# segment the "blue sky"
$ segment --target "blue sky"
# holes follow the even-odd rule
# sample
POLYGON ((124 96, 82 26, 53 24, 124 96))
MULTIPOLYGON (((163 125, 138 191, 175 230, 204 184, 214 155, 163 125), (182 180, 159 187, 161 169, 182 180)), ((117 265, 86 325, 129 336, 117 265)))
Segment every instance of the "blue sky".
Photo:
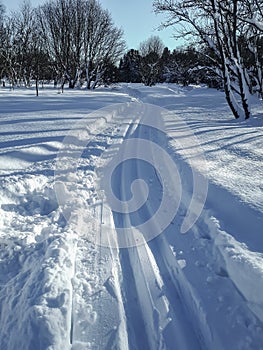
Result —
POLYGON ((152 6, 152 0, 100 0, 103 7, 109 9, 115 22, 118 26, 123 28, 127 44, 129 48, 137 48, 141 42, 147 39, 152 35, 156 35, 160 36, 166 46, 172 49, 181 44, 172 37, 173 32, 172 28, 167 29, 160 31, 155 30, 163 19, 162 16, 154 14, 152 6))
MULTIPOLYGON (((124 37, 127 43, 127 47, 138 49, 140 42, 141 42, 147 39, 152 35, 158 35, 163 41, 165 45, 172 49, 179 46, 182 43, 172 37, 173 33, 172 27, 161 31, 155 30, 163 19, 163 17, 159 15, 155 15, 152 8, 152 0, 99 0, 103 7, 109 9, 116 25, 124 30, 124 37)), ((8 11, 9 10, 13 10, 18 8, 21 1, 19 0, 2 0, 8 11)), ((31 3, 35 6, 44 3, 46 0, 31 0, 31 3)))

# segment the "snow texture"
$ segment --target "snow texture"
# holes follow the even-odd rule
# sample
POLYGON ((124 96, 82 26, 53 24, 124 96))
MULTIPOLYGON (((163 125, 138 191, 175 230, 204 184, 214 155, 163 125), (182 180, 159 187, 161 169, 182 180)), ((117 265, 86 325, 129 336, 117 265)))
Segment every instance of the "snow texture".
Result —
MULTIPOLYGON (((1 88, 0 139, 0 350, 122 349, 141 350, 173 349, 258 350, 263 349, 263 160, 263 122, 262 101, 253 101, 253 119, 241 122, 233 120, 222 92, 201 86, 184 88, 173 84, 164 84, 149 88, 138 84, 124 84, 112 89, 101 88, 93 92, 74 90, 59 94, 49 86, 42 90, 38 99, 30 89, 10 90, 1 88), (98 169, 102 167, 107 150, 114 144, 120 145, 132 136, 143 137, 153 142, 158 142, 176 163, 183 189, 180 206, 173 220, 161 235, 141 245, 128 248, 113 248, 96 244, 101 238, 101 227, 109 227, 113 231, 123 225, 129 225, 135 233, 138 220, 147 218, 159 205, 163 190, 156 172, 137 162, 122 168, 115 178, 112 185, 124 199, 130 196, 130 187, 135 173, 144 179, 149 189, 148 202, 138 214, 122 214, 112 211, 105 205, 96 185, 98 169), (106 120, 100 117, 99 108, 125 103, 147 103, 166 108, 170 113, 166 114, 163 121, 166 131, 161 138, 127 116, 120 114, 106 120), (64 138, 84 116, 89 123, 88 131, 94 134, 74 171, 54 182, 57 155, 62 148, 64 138), (193 193, 193 171, 208 179, 209 185, 205 206, 194 226, 186 234, 181 234, 181 228, 193 193), (182 120, 193 131, 205 156, 206 164, 198 158, 182 120), (101 225, 93 225, 87 214, 87 207, 101 225), (74 191, 74 204, 68 200, 74 191), (79 230, 80 217, 84 230, 79 230)), ((76 140, 72 139, 67 156, 76 149, 76 140)), ((103 239, 109 241, 113 238, 107 232, 103 239)))

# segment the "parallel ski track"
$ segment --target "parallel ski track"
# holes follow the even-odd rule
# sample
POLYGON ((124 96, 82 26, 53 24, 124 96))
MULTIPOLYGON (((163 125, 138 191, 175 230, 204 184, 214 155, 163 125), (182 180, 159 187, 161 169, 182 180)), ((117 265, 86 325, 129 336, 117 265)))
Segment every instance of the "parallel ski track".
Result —
MULTIPOLYGON (((165 308, 160 303, 160 298, 165 297, 168 309, 169 320, 167 321, 166 330, 161 323, 156 331, 156 337, 150 347, 150 349, 169 349, 172 343, 175 349, 189 349, 194 346, 197 349, 201 349, 200 340, 197 335, 193 342, 193 336, 196 332, 196 324, 194 328, 190 320, 192 318, 186 315, 190 313, 185 306, 185 301, 178 292, 178 287, 171 275, 171 270, 167 268, 167 265, 162 262, 161 252, 160 250, 158 256, 153 255, 156 250, 150 250, 149 248, 159 244, 150 243, 146 241, 144 246, 136 247, 132 249, 135 250, 145 282, 145 293, 137 289, 138 297, 141 304, 145 303, 145 295, 151 302, 152 314, 143 314, 145 324, 154 324, 154 310, 156 310, 161 314, 165 308), (156 284, 153 280, 156 274, 156 267, 158 270, 158 274, 162 281, 159 291, 160 295, 158 298, 158 291, 156 288, 156 284), (153 262, 155 265, 155 269, 153 269, 153 262), (148 254, 152 254, 151 258, 148 254)), ((141 178, 140 167, 137 161, 136 173, 138 178, 141 178)), ((150 202, 146 207, 150 218, 152 215, 150 202)), ((142 135, 139 128, 138 138, 142 138, 146 135, 142 135)), ((127 252, 131 256, 135 254, 134 252, 127 252)), ((149 338, 154 337, 146 331, 149 338)), ((131 269, 134 269, 133 263, 131 260, 131 269)), ((160 237, 154 240, 159 242, 160 237)), ((155 195, 159 198, 159 192, 155 195)))
MULTIPOLYGON (((166 298, 169 304, 169 315, 172 320, 167 328, 172 330, 173 338, 172 343, 168 332, 159 332, 153 343, 149 341, 148 345, 150 349, 167 349, 173 344, 175 349, 209 349, 215 346, 224 346, 224 340, 213 326, 208 324, 206 318, 206 304, 204 298, 200 304, 200 301, 199 289, 195 290, 196 286, 192 286, 192 281, 188 280, 174 256, 165 234, 164 234, 149 242, 145 243, 145 247, 141 248, 133 248, 133 252, 128 249, 128 262, 135 278, 138 277, 138 268, 134 263, 134 254, 140 264, 141 270, 144 275, 145 280, 144 291, 137 289, 138 304, 143 305, 146 294, 149 300, 156 300, 155 295, 155 290, 151 288, 151 280, 153 275, 149 272, 149 264, 146 264, 148 268, 146 274, 143 263, 148 260, 154 259, 154 262, 159 269, 158 273, 162 280, 163 287, 161 292, 166 298), (149 247, 153 256, 149 259, 149 247), (194 345, 189 343, 190 339, 194 340, 194 345), (139 259, 144 256, 144 261, 139 259)), ((148 334, 148 339, 152 340, 150 333, 146 326, 154 323, 152 314, 143 312, 140 316, 145 326, 145 334, 148 334)), ((239 294, 234 284, 228 283, 228 288, 232 285, 234 295, 239 294)), ((150 203, 146 207, 149 217, 152 216, 150 203)), ((140 133, 140 125, 137 126, 138 138, 146 137, 140 133)), ((201 216, 202 227, 206 227, 205 217, 201 216)), ((140 167, 136 166, 137 177, 140 178, 140 167)), ((122 180, 123 183, 130 174, 124 174, 122 180)), ((138 102, 142 102, 135 92, 133 96, 135 95, 138 102)), ((132 286, 136 291, 136 279, 132 286)), ((158 306, 152 304, 152 309, 158 309, 158 306)), ((155 141, 150 136, 149 141, 155 141)), ((179 231, 173 234, 180 235, 179 231)), ((131 137, 128 133, 125 137, 131 137)), ((203 233, 200 233, 200 239, 203 233)), ((156 158, 156 162, 160 161, 156 158)), ((216 268, 220 269, 220 265, 216 268)), ((170 151, 166 148, 165 151, 170 151)), ((127 264, 127 257, 125 262, 127 264)), ((175 225, 175 231, 177 230, 175 225)))
MULTIPOLYGON (((118 259, 121 288, 121 295, 119 300, 125 313, 126 328, 128 341, 127 350, 147 350, 202 349, 210 349, 213 344, 224 344, 223 339, 217 339, 216 330, 206 322, 205 310, 199 309, 198 300, 198 290, 194 292, 191 283, 183 273, 164 234, 140 247, 124 248, 114 252, 112 259, 118 259)), ((121 185, 122 201, 126 199, 130 191, 125 185, 130 175, 129 169, 122 168, 121 180, 117 180, 121 185)), ((134 131, 138 132, 137 138, 145 138, 140 133, 140 125, 138 121, 130 123, 122 137, 126 139, 133 137, 134 131)), ((117 214, 113 213, 116 228, 123 219, 126 225, 132 227, 132 220, 128 214, 121 217, 117 214)), ((137 161, 135 170, 138 178, 142 175, 137 161)), ((151 217, 151 208, 149 204, 146 209, 151 217)), ((200 217, 201 222, 206 226, 205 218, 200 217)), ((137 102, 142 102, 135 92, 137 102)), ((238 292, 233 284, 233 291, 238 292)), ((134 95, 130 97, 134 102, 134 95)), ((180 235, 179 231, 174 233, 180 235)))
MULTIPOLYGON (((194 345, 196 349, 201 349, 200 345, 200 340, 198 337, 193 341, 194 328, 186 315, 187 309, 183 306, 184 302, 178 292, 176 286, 170 276, 171 271, 167 269, 167 266, 154 258, 146 242, 142 246, 125 249, 121 249, 120 254, 120 259, 124 278, 122 288, 125 301, 124 305, 128 322, 127 326, 129 333, 130 349, 141 349, 141 348, 153 350, 158 349, 169 349, 172 343, 175 349, 189 349, 194 345)), ((121 183, 122 199, 127 199, 127 189, 125 185, 130 175, 129 169, 123 167, 121 183)), ((136 129, 140 128, 140 124, 135 125, 131 125, 125 136, 126 139, 132 137, 131 132, 136 132, 136 129)), ((126 226, 133 227, 128 214, 124 218, 126 226)), ((141 177, 139 164, 137 161, 136 168, 137 178, 141 177)), ((152 210, 148 207, 149 215, 152 210)), ((138 137, 144 137, 139 133, 138 137)))

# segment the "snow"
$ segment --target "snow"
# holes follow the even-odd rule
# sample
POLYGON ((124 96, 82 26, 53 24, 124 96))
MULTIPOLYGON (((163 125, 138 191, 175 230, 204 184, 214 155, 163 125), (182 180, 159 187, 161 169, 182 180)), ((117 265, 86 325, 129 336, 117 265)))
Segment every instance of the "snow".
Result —
POLYGON ((60 93, 47 85, 36 98, 33 90, 20 88, 13 91, 1 87, 0 141, 0 349, 16 350, 105 349, 263 349, 263 186, 262 182, 263 164, 263 122, 262 101, 253 100, 253 119, 241 122, 233 119, 221 92, 201 86, 182 87, 174 84, 161 84, 150 88, 139 84, 123 84, 113 88, 101 88, 95 91, 76 90, 60 93), (108 178, 101 182, 101 174, 109 174, 114 166, 111 186, 115 196, 115 202, 110 201, 108 189, 102 188, 108 178), (144 155, 153 166, 149 166, 140 160, 144 155), (131 160, 116 167, 126 157, 131 160), (113 207, 122 201, 123 207, 113 207))

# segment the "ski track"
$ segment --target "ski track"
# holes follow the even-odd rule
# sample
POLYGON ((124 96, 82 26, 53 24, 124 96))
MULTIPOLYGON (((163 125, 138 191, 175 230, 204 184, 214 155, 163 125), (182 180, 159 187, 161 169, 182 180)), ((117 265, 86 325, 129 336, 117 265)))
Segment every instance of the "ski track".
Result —
MULTIPOLYGON (((24 171, 13 169, 11 176, 5 170, 1 174, 1 192, 0 283, 0 325, 0 350, 7 350, 52 350, 68 349, 77 350, 127 349, 136 350, 212 349, 219 350, 263 350, 263 307, 262 293, 251 293, 262 282, 262 254, 255 235, 255 245, 250 247, 245 240, 247 228, 241 229, 236 233, 234 221, 224 222, 224 209, 217 205, 212 205, 214 196, 222 192, 218 183, 212 183, 208 195, 208 203, 197 222, 185 236, 179 232, 191 195, 190 191, 191 169, 174 142, 173 128, 166 119, 168 134, 159 138, 153 130, 140 125, 140 120, 133 121, 120 113, 109 120, 99 121, 99 133, 94 128, 94 137, 85 150, 76 173, 68 175, 62 187, 65 204, 63 209, 71 213, 70 221, 66 222, 56 197, 53 184, 54 158, 63 138, 60 133, 54 130, 54 137, 44 141, 39 137, 18 140, 15 152, 27 163, 36 145, 44 157, 24 171), (169 153, 179 168, 185 193, 176 217, 163 234, 140 246, 124 249, 110 248, 95 244, 112 240, 111 234, 115 227, 128 226, 137 234, 134 227, 140 218, 135 215, 112 213, 95 190, 96 169, 100 167, 104 152, 115 143, 119 145, 129 138, 143 138, 157 143, 169 153), (87 213, 90 208, 100 226, 91 224, 87 213), (76 202, 68 203, 68 194, 72 190, 75 194, 76 202), (109 232, 102 230, 103 226, 110 228, 109 232)), ((153 95, 148 95, 147 89, 127 86, 117 92, 122 95, 120 101, 147 102, 165 105, 172 99, 184 94, 183 89, 163 86, 153 95)), ((121 179, 115 179, 114 187, 121 185, 120 193, 124 202, 129 197, 130 185, 134 177, 145 178, 145 169, 137 162, 121 168, 121 179)), ((146 215, 151 216, 153 209, 157 207, 162 193, 158 176, 152 170, 147 182, 152 194, 144 210, 146 215)), ((226 192, 234 208, 239 208, 255 222, 252 235, 261 227, 262 221, 255 208, 235 202, 235 194, 226 192)), ((9 138, 5 143, 4 157, 12 156, 12 136, 6 131, 9 138)))

